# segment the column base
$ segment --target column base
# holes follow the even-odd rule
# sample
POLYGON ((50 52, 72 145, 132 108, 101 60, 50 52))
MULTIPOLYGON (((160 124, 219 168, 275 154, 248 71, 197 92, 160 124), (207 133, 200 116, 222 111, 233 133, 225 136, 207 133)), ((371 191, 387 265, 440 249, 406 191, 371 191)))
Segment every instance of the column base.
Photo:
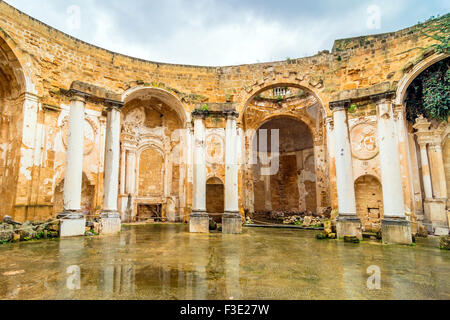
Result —
POLYGON ((430 233, 437 235, 445 235, 446 231, 448 236, 449 224, 447 213, 446 206, 447 199, 426 199, 424 204, 426 225, 428 225, 428 229, 430 233))
POLYGON ((80 211, 65 211, 56 217, 60 220, 60 237, 62 238, 67 237, 84 236, 85 232, 86 224, 86 219, 80 211))
POLYGON ((222 233, 225 234, 241 234, 242 232, 242 218, 239 212, 225 212, 222 218, 222 233))
POLYGON ((190 216, 190 233, 209 233, 209 215, 205 212, 201 212, 197 211, 199 212, 193 212, 190 216))
POLYGON ((345 236, 349 236, 359 238, 357 239, 361 240, 363 239, 362 230, 362 226, 361 221, 357 216, 339 215, 337 222, 336 229, 337 227, 337 237, 340 238, 344 238, 345 236))
POLYGON ((121 230, 121 220, 119 211, 103 210, 100 216, 101 217, 100 222, 100 233, 103 234, 116 234, 120 232, 121 230))
POLYGON ((399 219, 391 218, 387 218, 382 220, 382 240, 384 244, 399 244, 410 245, 412 242, 412 236, 410 223, 408 220, 400 218, 399 219))

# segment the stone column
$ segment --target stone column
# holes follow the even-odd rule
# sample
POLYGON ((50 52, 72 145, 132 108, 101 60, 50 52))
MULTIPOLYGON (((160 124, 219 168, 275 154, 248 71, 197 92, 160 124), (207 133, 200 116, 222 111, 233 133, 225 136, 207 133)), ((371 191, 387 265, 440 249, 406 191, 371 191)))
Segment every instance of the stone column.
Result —
POLYGON ((433 231, 436 236, 449 235, 449 224, 446 207, 447 203, 447 190, 445 170, 441 142, 441 136, 439 133, 439 129, 434 129, 434 133, 435 135, 429 147, 430 165, 432 180, 434 200, 433 201, 433 207, 429 209, 433 231))
POLYGON ((111 102, 111 106, 107 110, 107 120, 105 150, 105 163, 103 209, 101 213, 101 230, 103 234, 112 234, 120 232, 121 228, 121 221, 120 214, 118 210, 119 178, 120 154, 120 130, 121 132, 120 121, 121 113, 120 109, 123 104, 119 102, 111 102))
POLYGON ((206 210, 206 182, 207 178, 206 159, 206 133, 204 119, 207 113, 200 111, 194 111, 192 115, 194 120, 194 132, 193 165, 194 169, 193 176, 193 205, 192 212, 190 216, 190 233, 209 233, 209 216, 206 210))
POLYGON ((424 187, 425 195, 426 199, 432 199, 433 197, 432 185, 430 173, 428 156, 427 143, 425 142, 420 142, 419 144, 420 148, 420 152, 422 165, 422 174, 424 187))
POLYGON ((404 105, 393 105, 394 117, 394 122, 396 127, 396 131, 398 135, 398 143, 399 157, 402 179, 402 187, 403 191, 405 212, 411 223, 411 228, 414 229, 413 234, 417 233, 417 219, 414 198, 413 178, 411 166, 411 159, 409 149, 409 142, 406 121, 404 116, 405 114, 405 109, 404 105))
POLYGON ((336 187, 336 171, 335 150, 334 127, 334 122, 333 117, 328 117, 326 121, 327 139, 328 159, 329 171, 330 191, 330 195, 331 205, 333 210, 338 208, 337 197, 336 192, 337 194, 336 187))
POLYGON ((227 119, 225 136, 226 140, 225 167, 225 212, 222 221, 222 229, 224 234, 238 234, 242 233, 242 218, 239 212, 238 195, 238 159, 237 155, 238 151, 238 139, 236 121, 238 117, 238 113, 234 111, 230 111, 225 113, 227 119))
POLYGON ((384 218, 382 221, 382 230, 383 242, 389 244, 406 244, 408 245, 412 243, 412 239, 410 222, 406 219, 403 193, 401 172, 399 158, 399 149, 398 147, 399 141, 395 126, 392 99, 394 95, 390 93, 375 95, 371 97, 377 106, 378 141, 380 152, 380 162, 382 182, 384 210, 384 218))
POLYGON ((66 162, 63 200, 64 202, 64 211, 57 217, 61 220, 60 237, 80 236, 84 235, 86 220, 81 211, 82 174, 83 163, 84 143, 85 102, 89 95, 73 90, 69 92, 71 101, 70 104, 70 111, 67 143, 66 162))
POLYGON ((422 180, 425 193, 424 210, 424 225, 429 233, 435 233, 435 227, 439 227, 443 225, 439 222, 437 226, 433 223, 441 214, 443 210, 445 214, 445 205, 443 206, 441 201, 438 200, 433 197, 433 192, 434 194, 432 179, 430 168, 430 161, 428 149, 429 145, 431 145, 433 138, 430 130, 431 124, 428 120, 421 116, 416 121, 415 125, 417 140, 420 148, 422 171, 422 180))
POLYGON ((350 101, 338 101, 340 102, 331 103, 329 108, 333 110, 334 126, 335 156, 336 170, 336 177, 339 215, 337 221, 337 235, 340 239, 345 236, 354 236, 362 240, 362 229, 361 220, 357 217, 352 162, 352 158, 346 109, 350 105, 350 101))

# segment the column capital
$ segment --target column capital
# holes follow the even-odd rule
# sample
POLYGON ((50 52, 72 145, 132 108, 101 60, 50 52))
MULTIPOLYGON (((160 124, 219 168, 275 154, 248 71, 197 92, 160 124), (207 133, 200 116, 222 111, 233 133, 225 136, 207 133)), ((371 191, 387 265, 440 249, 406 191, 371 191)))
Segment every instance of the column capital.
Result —
POLYGON ((347 100, 334 101, 329 103, 329 107, 333 112, 342 111, 347 109, 350 107, 351 101, 350 99, 345 99, 347 100))
POLYGON ((228 110, 223 112, 224 115, 227 120, 234 120, 239 118, 239 113, 234 110, 228 110))
POLYGON ((370 98, 375 104, 388 103, 392 103, 396 96, 396 92, 392 91, 388 91, 390 92, 387 92, 371 95, 370 98))
POLYGON ((81 91, 74 89, 70 89, 69 91, 68 89, 67 95, 70 99, 72 101, 78 101, 86 103, 84 102, 91 97, 91 94, 81 91))
POLYGON ((113 109, 120 111, 121 111, 122 107, 123 109, 124 104, 123 102, 114 100, 105 99, 104 103, 106 107, 105 106, 106 111, 110 111, 113 109))
POLYGON ((207 110, 203 110, 197 109, 192 112, 192 117, 194 120, 197 119, 202 119, 204 120, 209 115, 209 111, 207 110))

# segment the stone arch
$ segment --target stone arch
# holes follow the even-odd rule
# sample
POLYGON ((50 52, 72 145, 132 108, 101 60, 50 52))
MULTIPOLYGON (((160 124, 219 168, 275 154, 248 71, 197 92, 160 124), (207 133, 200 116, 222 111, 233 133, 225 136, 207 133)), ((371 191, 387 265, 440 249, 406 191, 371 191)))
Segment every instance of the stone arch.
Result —
POLYGON ((239 98, 241 104, 238 111, 239 113, 239 122, 242 122, 244 114, 248 107, 251 101, 259 94, 265 91, 278 87, 291 87, 300 89, 304 90, 313 95, 317 99, 325 118, 328 113, 326 105, 328 105, 327 100, 320 95, 319 90, 315 87, 304 81, 299 82, 294 79, 276 79, 274 80, 261 83, 263 84, 251 86, 247 91, 244 87, 243 92, 239 98))
POLYGON ((412 82, 423 72, 428 68, 438 62, 446 58, 450 57, 450 54, 440 53, 442 54, 435 54, 423 60, 414 66, 411 71, 405 74, 399 82, 397 86, 396 97, 394 103, 399 105, 404 103, 407 95, 408 89, 412 82))
MULTIPOLYGON (((253 198, 253 208, 247 208, 252 212, 285 211, 299 213, 317 213, 319 204, 317 200, 317 173, 315 162, 314 135, 309 126, 303 121, 293 116, 279 115, 275 117, 268 117, 257 129, 268 129, 272 126, 283 130, 280 134, 280 144, 279 155, 276 159, 278 163, 277 172, 272 172, 268 175, 262 171, 260 161, 255 158, 249 167, 249 171, 245 183, 250 194, 247 198, 253 198), (308 159, 312 161, 312 166, 307 166, 308 159), (280 125, 282 121, 284 128, 280 125)), ((254 146, 254 139, 258 139, 256 131, 250 139, 250 156, 255 155, 254 146)))
MULTIPOLYGON (((15 43, 5 32, 1 32, 0 37, 0 155, 0 202, 4 205, 0 215, 7 214, 15 217, 19 220, 22 218, 13 207, 17 199, 16 195, 18 184, 23 182, 18 179, 20 172, 21 152, 21 148, 26 147, 32 147, 31 144, 26 146, 23 137, 24 110, 24 103, 37 104, 37 98, 33 94, 31 83, 26 76, 23 58, 15 43)), ((28 170, 25 175, 29 174, 28 170)))
POLYGON ((19 61, 20 54, 18 55, 18 51, 15 44, 9 36, 3 33, 4 37, 0 36, 0 97, 8 95, 14 98, 25 92, 33 93, 30 83, 26 81, 23 65, 24 61, 19 61), (11 87, 11 82, 15 82, 16 86, 15 88, 11 87))
POLYGON ((381 220, 384 216, 383 200, 382 185, 379 179, 373 175, 361 175, 355 182, 355 192, 357 212, 358 217, 361 219, 362 224, 366 231, 372 231, 376 232, 380 230, 381 226, 381 220))
POLYGON ((275 119, 280 118, 287 118, 292 119, 298 122, 302 123, 306 125, 310 133, 314 138, 315 135, 314 124, 312 120, 306 117, 304 117, 299 115, 289 114, 285 114, 282 113, 278 114, 270 114, 265 118, 256 124, 256 128, 250 128, 255 130, 249 130, 249 135, 248 137, 250 142, 252 142, 256 131, 267 123, 275 119))
POLYGON ((122 113, 126 113, 127 110, 126 105, 130 102, 135 99, 139 99, 147 97, 153 97, 157 98, 175 110, 179 117, 182 122, 183 127, 186 127, 187 123, 190 122, 190 114, 187 112, 185 107, 179 99, 179 98, 170 92, 166 90, 159 88, 144 86, 137 86, 127 90, 127 91, 122 94, 122 102, 124 102, 125 106, 122 113))

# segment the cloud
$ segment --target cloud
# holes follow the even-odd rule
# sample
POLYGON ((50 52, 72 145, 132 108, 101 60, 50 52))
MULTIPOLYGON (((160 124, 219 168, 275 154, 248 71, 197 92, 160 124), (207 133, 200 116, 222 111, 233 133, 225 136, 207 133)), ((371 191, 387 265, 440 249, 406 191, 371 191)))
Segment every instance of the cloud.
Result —
POLYGON ((449 8, 448 1, 436 0, 431 1, 409 0, 375 0, 371 1, 357 0, 340 1, 330 0, 302 1, 298 0, 276 1, 246 0, 230 0, 226 1, 210 0, 173 0, 159 1, 131 0, 125 6, 123 0, 49 0, 45 1, 9 0, 10 4, 46 23, 83 40, 116 52, 154 61, 185 64, 208 65, 228 65, 280 60, 311 55, 326 49, 330 50, 334 40, 340 38, 392 31, 412 25, 433 15, 447 13, 449 8), (371 4, 380 7, 380 29, 368 29, 367 21, 371 15, 366 10, 371 4), (73 28, 67 8, 74 4, 80 8, 80 28, 73 28))

